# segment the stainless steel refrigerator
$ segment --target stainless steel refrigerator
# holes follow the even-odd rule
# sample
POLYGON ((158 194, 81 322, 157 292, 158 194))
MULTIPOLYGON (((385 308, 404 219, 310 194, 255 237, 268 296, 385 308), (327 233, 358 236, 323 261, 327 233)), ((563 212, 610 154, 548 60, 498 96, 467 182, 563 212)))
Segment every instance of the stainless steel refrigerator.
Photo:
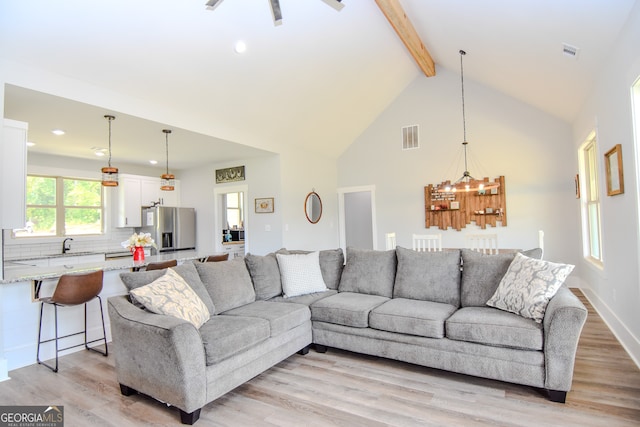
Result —
POLYGON ((196 221, 194 208, 185 208, 158 206, 142 208, 142 227, 139 228, 139 232, 143 232, 150 233, 157 246, 157 251, 152 248, 152 254, 178 250, 195 249, 196 245, 196 221))

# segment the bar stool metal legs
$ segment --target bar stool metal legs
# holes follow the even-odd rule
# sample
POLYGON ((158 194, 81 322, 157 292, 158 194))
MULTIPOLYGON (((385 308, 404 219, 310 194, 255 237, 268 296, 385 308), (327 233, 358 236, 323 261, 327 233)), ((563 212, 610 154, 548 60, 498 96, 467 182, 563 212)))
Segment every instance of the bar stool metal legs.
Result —
POLYGON ((60 277, 54 293, 51 297, 40 298, 41 303, 38 333, 37 356, 37 363, 46 366, 54 372, 58 372, 59 353, 66 350, 84 345, 86 349, 108 356, 108 348, 102 301, 99 294, 102 289, 103 270, 77 275, 64 275, 60 277), (74 306, 84 304, 84 330, 59 337, 58 324, 58 307, 74 306), (87 330, 87 303, 97 298, 100 308, 103 336, 94 340, 88 341, 87 330), (42 325, 44 304, 52 305, 54 309, 55 337, 47 340, 42 340, 42 325), (55 365, 51 365, 40 360, 40 344, 55 341, 55 365), (59 346, 59 340, 78 335, 84 334, 84 343, 61 348, 59 346), (89 344, 104 341, 105 351, 88 345, 89 344))
POLYGON ((42 323, 43 311, 45 302, 41 302, 38 336, 37 355, 37 363, 46 366, 54 372, 58 372, 59 361, 58 358, 59 353, 66 350, 84 345, 87 350, 94 351, 108 357, 108 348, 102 301, 100 296, 96 296, 100 306, 102 326, 103 333, 103 337, 94 340, 88 341, 87 330, 87 303, 84 304, 84 330, 82 331, 62 336, 58 335, 58 306, 63 306, 56 303, 48 303, 54 307, 55 338, 48 339, 43 341, 41 337, 42 331, 42 323), (53 366, 41 360, 40 359, 40 344, 55 341, 55 365, 53 366), (59 348, 59 340, 84 333, 84 343, 79 344, 63 348, 59 348), (88 345, 99 341, 104 341, 105 351, 88 345))

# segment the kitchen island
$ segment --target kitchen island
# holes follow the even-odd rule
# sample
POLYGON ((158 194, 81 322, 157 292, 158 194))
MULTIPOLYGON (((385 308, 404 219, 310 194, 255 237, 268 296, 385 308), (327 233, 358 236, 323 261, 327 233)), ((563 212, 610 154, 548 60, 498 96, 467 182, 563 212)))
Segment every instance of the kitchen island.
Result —
MULTIPOLYGON (((103 289, 100 295, 105 304, 108 297, 127 294, 127 290, 120 278, 120 273, 139 269, 152 262, 160 262, 174 259, 181 263, 201 260, 215 253, 202 253, 192 250, 186 250, 159 254, 145 257, 144 261, 133 261, 133 256, 109 259, 104 261, 45 267, 27 266, 13 266, 5 270, 4 279, 0 281, 0 323, 4 330, 0 338, 1 359, 6 359, 8 371, 36 363, 37 336, 40 304, 36 296, 36 285, 41 296, 50 296, 53 292, 58 278, 64 274, 82 273, 100 270, 104 270, 103 289)), ((60 314, 60 335, 65 335, 83 329, 83 306, 67 307, 60 314)), ((89 302, 87 309, 88 333, 90 339, 101 334, 100 310, 96 301, 89 302)), ((54 333, 53 310, 45 310, 43 321, 43 338, 52 337, 54 333)), ((56 355, 52 344, 41 347, 41 358, 46 361, 56 355)), ((61 345, 68 346, 82 342, 82 336, 68 338, 61 345)), ((108 341, 111 340, 110 325, 105 305, 105 318, 108 341)), ((81 347, 66 352, 80 351, 85 350, 81 347)), ((6 373, 0 372, 0 378, 6 377, 6 373)))

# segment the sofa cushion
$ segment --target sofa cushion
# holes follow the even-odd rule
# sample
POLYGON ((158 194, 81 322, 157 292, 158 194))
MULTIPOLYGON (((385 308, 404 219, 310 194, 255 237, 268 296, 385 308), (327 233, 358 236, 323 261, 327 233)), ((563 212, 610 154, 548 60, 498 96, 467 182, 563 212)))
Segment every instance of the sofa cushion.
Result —
POLYGON ((384 251, 370 250, 347 247, 347 260, 343 270, 339 286, 339 292, 350 292, 380 296, 391 298, 393 293, 393 287, 395 278, 397 262, 396 254, 395 250, 384 251))
POLYGON ((306 321, 310 320, 310 311, 308 307, 301 304, 278 302, 257 301, 225 312, 222 314, 233 316, 256 317, 269 321, 270 327, 270 337, 277 336, 302 324, 306 321))
POLYGON ((458 307, 460 303, 460 254, 459 250, 442 252, 419 252, 397 246, 396 250, 397 258, 397 270, 393 292, 393 297, 438 302, 452 305, 458 307))
POLYGON ((371 328, 387 331, 426 337, 431 338, 443 338, 445 335, 445 320, 455 312, 457 307, 449 304, 411 299, 399 298, 394 298, 373 309, 369 317, 369 324, 371 328))
POLYGON ((467 249, 462 249, 461 254, 462 264, 461 287, 461 307, 484 307, 489 299, 494 293, 512 261, 515 258, 516 252, 491 255, 484 254, 467 249))
POLYGON ((287 298, 283 296, 274 297, 268 301, 280 302, 284 302, 302 304, 308 307, 314 302, 321 299, 325 298, 329 296, 337 294, 336 290, 329 289, 328 291, 314 293, 287 298))
POLYGON ((232 309, 251 302, 255 301, 255 292, 247 269, 243 258, 236 258, 229 261, 221 262, 196 263, 196 268, 203 283, 210 295, 216 310, 216 314, 232 309))
POLYGON ((280 273, 275 253, 271 253, 263 256, 254 255, 249 253, 244 258, 248 270, 251 277, 256 295, 256 300, 266 300, 282 294, 282 287, 280 273))
MULTIPOLYGON (((326 287, 330 289, 338 289, 344 265, 344 255, 341 248, 330 250, 321 250, 319 253, 319 257, 320 267, 326 287)), ((296 253, 305 254, 309 253, 312 251, 279 249, 276 253, 287 254, 298 254, 296 253)))
POLYGON ((219 315, 213 317, 200 328, 200 333, 205 351, 206 365, 212 365, 242 352, 262 342, 270 337, 270 330, 269 321, 261 318, 236 316, 219 315))
MULTIPOLYGON (((202 282, 194 263, 190 262, 187 262, 171 268, 183 278, 200 298, 207 308, 212 316, 215 312, 215 306, 206 288, 202 282)), ((152 271, 132 272, 126 272, 120 273, 121 280, 125 286, 129 291, 138 287, 146 285, 161 277, 167 270, 150 270, 152 271)), ((141 306, 139 303, 133 301, 134 305, 141 306)))
POLYGON ((541 324, 514 314, 484 306, 486 307, 469 307, 459 309, 445 321, 446 337, 453 340, 471 342, 489 345, 531 350, 543 350, 543 329, 541 324))
POLYGON ((375 295, 371 295, 346 292, 339 293, 322 299, 311 304, 311 319, 315 321, 319 321, 338 324, 348 326, 365 328, 369 326, 369 313, 378 306, 389 300, 389 298, 375 295))
POLYGON ((173 269, 167 268, 163 275, 149 284, 135 288, 130 291, 131 296, 148 310, 154 313, 172 316, 189 322, 199 329, 210 317, 209 311, 203 302, 181 276, 176 273, 173 269))
POLYGON ((510 265, 493 296, 488 300, 487 305, 514 313, 533 320, 539 323, 543 321, 545 312, 549 301, 556 293, 567 277, 574 270, 574 265, 556 263, 530 258, 518 253, 510 265))
POLYGON ((281 277, 283 294, 286 298, 290 297, 325 291, 327 288, 324 282, 320 268, 318 251, 305 254, 276 254, 281 277))

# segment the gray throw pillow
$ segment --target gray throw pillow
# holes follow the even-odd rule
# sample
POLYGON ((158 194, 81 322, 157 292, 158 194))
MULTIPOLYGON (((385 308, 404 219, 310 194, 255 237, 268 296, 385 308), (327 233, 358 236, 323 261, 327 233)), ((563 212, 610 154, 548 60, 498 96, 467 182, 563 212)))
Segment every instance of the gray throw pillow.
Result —
POLYGON ((362 249, 347 247, 347 260, 342 273, 338 290, 341 292, 350 292, 381 296, 391 298, 393 294, 393 287, 395 279, 397 260, 395 250, 382 251, 362 249))
POLYGON ((439 252, 419 252, 397 246, 396 251, 398 261, 397 270, 392 297, 445 303, 458 307, 460 303, 460 254, 459 250, 439 252))
MULTIPOLYGON (((340 247, 336 249, 328 250, 322 250, 319 252, 320 256, 320 267, 324 281, 328 289, 337 290, 339 285, 344 265, 344 256, 343 251, 340 247)), ((307 254, 312 251, 279 249, 276 253, 283 254, 307 254)))
POLYGON ((218 262, 196 263, 196 268, 204 285, 209 293, 215 307, 215 315, 229 310, 255 301, 256 295, 251 279, 244 260, 241 258, 234 258, 233 260, 225 262, 218 262))
POLYGON ((245 257, 245 262, 253 283, 256 295, 256 300, 267 300, 282 294, 282 288, 280 272, 275 253, 271 253, 264 256, 254 255, 249 253, 245 257))
MULTIPOLYGON (((200 298, 212 315, 215 311, 215 306, 196 269, 193 262, 186 262, 172 268, 177 274, 181 276, 200 298)), ((120 278, 128 291, 151 283, 166 273, 165 269, 157 270, 135 272, 126 272, 120 273, 120 278)), ((136 305, 141 307, 140 303, 132 301, 136 305)))

